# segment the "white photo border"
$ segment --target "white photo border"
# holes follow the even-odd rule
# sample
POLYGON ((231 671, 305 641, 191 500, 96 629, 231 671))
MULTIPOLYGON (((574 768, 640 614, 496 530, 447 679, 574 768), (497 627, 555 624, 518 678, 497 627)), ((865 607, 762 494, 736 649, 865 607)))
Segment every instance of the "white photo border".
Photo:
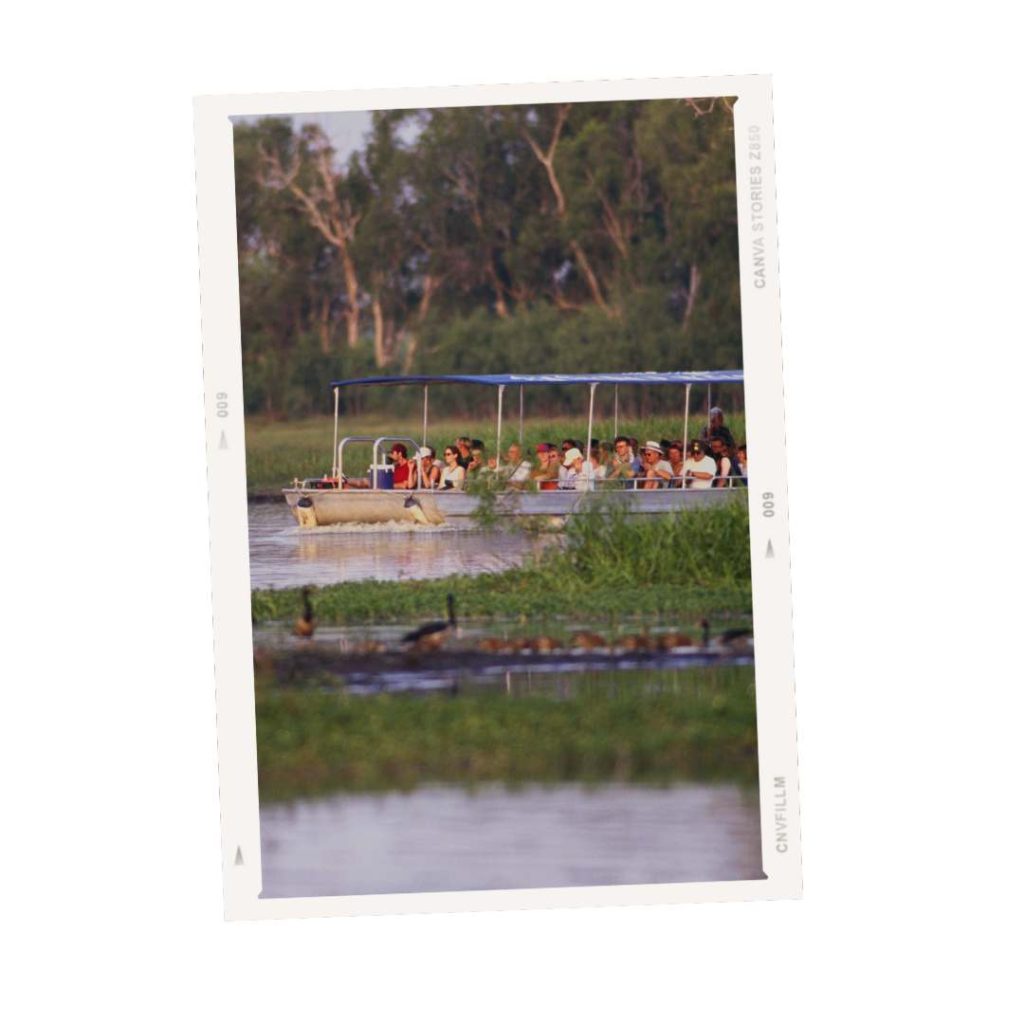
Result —
POLYGON ((197 97, 195 101, 196 160, 215 653, 215 665, 225 907, 227 920, 675 903, 800 897, 801 865, 789 561, 789 536, 770 76, 716 77, 197 97), (413 108, 734 96, 746 436, 758 439, 749 482, 756 696, 763 880, 260 899, 262 883, 250 587, 232 117, 413 108))

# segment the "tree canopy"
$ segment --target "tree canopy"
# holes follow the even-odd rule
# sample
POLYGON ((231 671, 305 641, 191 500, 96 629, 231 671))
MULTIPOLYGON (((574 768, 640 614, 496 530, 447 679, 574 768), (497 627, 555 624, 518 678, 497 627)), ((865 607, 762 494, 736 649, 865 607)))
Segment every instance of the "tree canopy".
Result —
POLYGON ((742 366, 732 100, 719 99, 453 108, 375 112, 363 147, 341 162, 319 125, 294 126, 289 118, 266 118, 234 128, 243 360, 247 411, 284 415, 324 410, 328 379, 375 373, 581 372, 736 368, 742 366))

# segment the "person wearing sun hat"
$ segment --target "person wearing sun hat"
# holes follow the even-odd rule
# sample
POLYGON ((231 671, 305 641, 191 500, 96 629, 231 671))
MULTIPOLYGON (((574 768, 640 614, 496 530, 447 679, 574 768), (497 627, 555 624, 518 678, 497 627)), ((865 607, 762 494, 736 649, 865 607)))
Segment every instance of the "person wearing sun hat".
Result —
POLYGON ((658 441, 648 440, 641 448, 641 456, 643 463, 642 479, 639 485, 641 489, 654 489, 668 486, 672 480, 673 472, 671 464, 665 459, 665 451, 658 441))
POLYGON ((577 446, 566 451, 562 460, 564 472, 560 486, 564 489, 582 491, 594 490, 594 469, 589 459, 585 459, 581 450, 577 446))

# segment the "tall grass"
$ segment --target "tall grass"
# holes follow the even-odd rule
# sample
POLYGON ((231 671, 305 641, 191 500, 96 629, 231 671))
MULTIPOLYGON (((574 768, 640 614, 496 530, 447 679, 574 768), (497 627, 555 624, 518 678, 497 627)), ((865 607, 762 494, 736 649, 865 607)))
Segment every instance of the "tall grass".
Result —
POLYGON ((594 687, 568 700, 537 693, 508 697, 503 693, 460 694, 455 700, 447 696, 384 695, 368 697, 259 688, 256 709, 260 799, 274 800, 338 790, 408 789, 430 782, 469 784, 497 781, 511 783, 566 781, 664 783, 681 779, 726 778, 752 782, 757 778, 755 709, 752 667, 689 669, 673 682, 652 688, 648 678, 612 689, 594 687))
MULTIPOLYGON (((447 593, 455 594, 462 618, 491 618, 598 619, 632 615, 743 615, 749 612, 751 591, 748 511, 746 501, 737 501, 656 516, 626 516, 597 508, 569 519, 565 549, 549 549, 528 566, 499 573, 412 581, 361 581, 320 588, 312 594, 318 621, 334 624, 402 622, 443 615, 447 593)), ((298 589, 253 591, 252 612, 255 622, 290 620, 299 614, 302 605, 298 589)))

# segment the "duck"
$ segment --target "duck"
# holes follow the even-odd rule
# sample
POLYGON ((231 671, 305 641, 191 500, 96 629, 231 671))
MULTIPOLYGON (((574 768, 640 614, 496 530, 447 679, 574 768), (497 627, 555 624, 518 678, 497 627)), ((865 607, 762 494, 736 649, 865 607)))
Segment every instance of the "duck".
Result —
POLYGON ((724 649, 730 653, 739 655, 753 653, 753 634, 750 629, 734 628, 725 631, 715 638, 714 643, 715 647, 724 649))
POLYGON ((694 641, 689 635, 673 631, 659 635, 656 640, 658 649, 664 652, 669 652, 679 648, 688 648, 694 646, 694 641))
POLYGON ((570 642, 570 646, 574 649, 586 651, 606 648, 610 646, 606 638, 594 632, 582 631, 571 633, 570 642))
POLYGON ((507 652, 510 648, 509 641, 503 639, 498 637, 484 637, 477 643, 477 649, 483 653, 502 653, 507 652))
POLYGON ((646 633, 644 634, 630 634, 621 638, 618 646, 625 651, 645 651, 650 650, 652 643, 652 638, 646 633))
POLYGON ((310 588, 305 586, 302 590, 303 613, 296 621, 293 630, 294 635, 307 639, 312 638, 316 628, 316 623, 310 598, 310 588))
POLYGON ((537 654, 546 654, 551 653, 562 646, 558 639, 547 635, 540 635, 531 638, 525 642, 524 648, 537 654))
POLYGON ((385 653, 387 649, 386 645, 383 641, 375 639, 367 639, 354 645, 352 649, 352 653, 359 656, 363 656, 375 654, 385 653))
POLYGON ((448 637, 454 633, 457 627, 454 595, 450 593, 447 596, 448 620, 429 622, 406 634, 401 639, 403 643, 412 644, 417 651, 431 651, 440 649, 448 637))

